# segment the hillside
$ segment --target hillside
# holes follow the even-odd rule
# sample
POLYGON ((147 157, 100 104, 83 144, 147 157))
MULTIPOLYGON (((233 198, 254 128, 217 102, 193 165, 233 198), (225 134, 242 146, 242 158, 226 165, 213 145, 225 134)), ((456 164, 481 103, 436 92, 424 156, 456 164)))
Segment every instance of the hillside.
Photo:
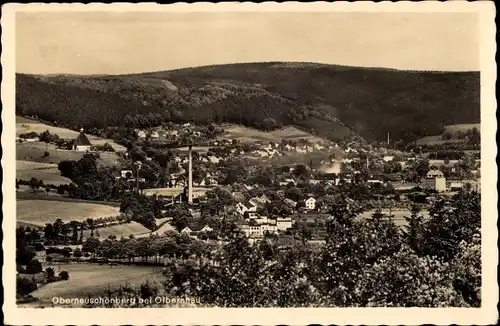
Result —
POLYGON ((368 68, 343 67, 330 65, 291 63, 250 63, 189 68, 170 71, 117 76, 36 76, 17 74, 16 111, 21 116, 34 116, 47 121, 57 121, 61 125, 74 129, 81 128, 104 127, 110 125, 135 125, 161 121, 228 122, 241 124, 263 130, 290 125, 295 125, 325 137, 337 139, 358 133, 367 140, 385 140, 389 131, 392 139, 414 140, 422 136, 442 133, 444 125, 478 123, 480 114, 479 99, 479 72, 414 72, 368 68))

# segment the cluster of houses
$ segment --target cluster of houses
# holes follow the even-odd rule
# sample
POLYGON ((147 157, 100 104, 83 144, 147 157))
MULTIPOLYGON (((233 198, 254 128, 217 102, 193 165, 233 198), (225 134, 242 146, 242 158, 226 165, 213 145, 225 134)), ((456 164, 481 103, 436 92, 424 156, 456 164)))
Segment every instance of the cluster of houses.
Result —
POLYGON ((430 170, 422 180, 422 188, 432 190, 439 192, 456 191, 462 188, 467 184, 471 186, 475 191, 480 191, 480 180, 461 180, 457 178, 446 178, 443 172, 439 170, 430 170))

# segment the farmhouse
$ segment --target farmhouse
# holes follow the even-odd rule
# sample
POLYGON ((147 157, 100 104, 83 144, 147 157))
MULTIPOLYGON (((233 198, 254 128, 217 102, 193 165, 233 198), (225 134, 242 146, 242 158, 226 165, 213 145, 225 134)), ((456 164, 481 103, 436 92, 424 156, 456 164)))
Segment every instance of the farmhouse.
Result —
POLYGON ((439 192, 443 192, 446 191, 446 179, 442 171, 436 170, 432 170, 427 173, 426 177, 422 179, 422 188, 435 190, 439 192))
POLYGON ((309 198, 305 201, 306 209, 310 210, 314 210, 316 206, 316 199, 312 197, 309 198))
POLYGON ((82 151, 88 151, 90 150, 92 145, 86 136, 84 132, 84 128, 80 129, 80 133, 73 143, 73 150, 82 151))

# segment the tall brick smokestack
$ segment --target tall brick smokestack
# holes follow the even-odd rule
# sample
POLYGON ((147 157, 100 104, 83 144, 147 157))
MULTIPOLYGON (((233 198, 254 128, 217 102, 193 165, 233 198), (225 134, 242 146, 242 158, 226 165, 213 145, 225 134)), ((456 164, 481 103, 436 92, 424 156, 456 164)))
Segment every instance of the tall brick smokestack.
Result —
POLYGON ((192 145, 189 145, 188 156, 188 204, 192 204, 193 202, 192 183, 192 145))

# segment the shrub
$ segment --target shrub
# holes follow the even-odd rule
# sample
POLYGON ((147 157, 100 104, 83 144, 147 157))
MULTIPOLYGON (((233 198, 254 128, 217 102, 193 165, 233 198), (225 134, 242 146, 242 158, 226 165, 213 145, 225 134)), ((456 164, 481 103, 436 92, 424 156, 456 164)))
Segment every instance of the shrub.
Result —
POLYGON ((57 280, 55 276, 55 272, 53 268, 49 267, 50 268, 47 268, 45 272, 46 274, 47 281, 48 283, 55 282, 57 280))
POLYGON ((66 271, 61 271, 59 274, 59 280, 68 280, 69 278, 69 273, 66 271))
POLYGON ((26 269, 26 273, 31 274, 35 274, 43 271, 42 266, 40 262, 36 259, 33 259, 27 264, 26 269))
POLYGON ((16 293, 23 296, 28 294, 36 290, 37 290, 37 286, 36 282, 28 278, 22 277, 16 279, 16 293))

